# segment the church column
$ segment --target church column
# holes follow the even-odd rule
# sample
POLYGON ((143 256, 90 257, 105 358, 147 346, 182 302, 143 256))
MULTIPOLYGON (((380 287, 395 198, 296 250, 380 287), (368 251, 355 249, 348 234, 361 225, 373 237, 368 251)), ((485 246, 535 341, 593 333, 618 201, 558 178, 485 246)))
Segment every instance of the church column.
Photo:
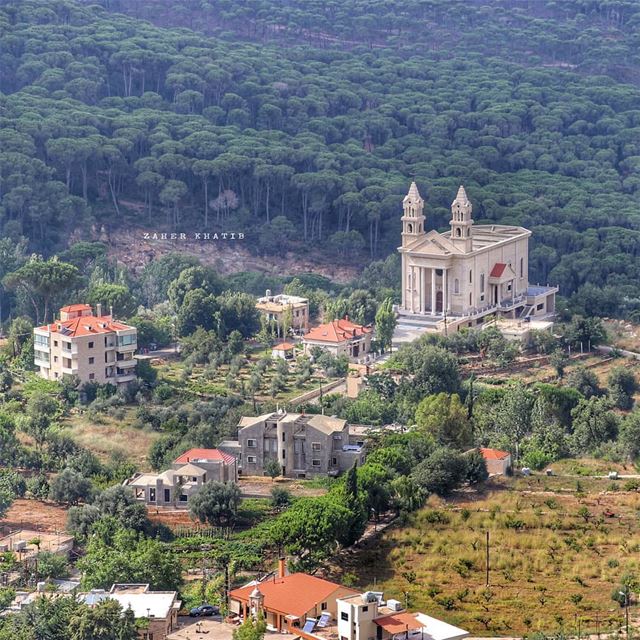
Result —
POLYGON ((432 267, 431 272, 432 276, 431 281, 431 315, 436 315, 436 269, 432 267))
POLYGON ((411 273, 410 294, 410 309, 412 313, 415 311, 414 306, 414 300, 415 278, 415 269, 412 265, 411 269, 411 273))
POLYGON ((407 272, 404 254, 402 257, 402 283, 401 306, 405 311, 407 307, 406 302, 407 276, 407 272))
POLYGON ((424 309, 424 303, 425 299, 424 292, 424 270, 421 266, 419 269, 419 313, 423 313, 424 309))
POLYGON ((448 270, 446 267, 443 271, 443 313, 448 311, 449 294, 448 289, 448 270))

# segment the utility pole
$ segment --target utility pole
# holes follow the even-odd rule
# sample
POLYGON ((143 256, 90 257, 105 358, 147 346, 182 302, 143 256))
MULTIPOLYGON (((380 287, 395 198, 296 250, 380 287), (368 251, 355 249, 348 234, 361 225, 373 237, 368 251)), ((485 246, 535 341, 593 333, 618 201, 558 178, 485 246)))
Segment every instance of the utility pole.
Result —
POLYGON ((488 529, 486 532, 486 586, 488 587, 490 583, 490 535, 488 529))

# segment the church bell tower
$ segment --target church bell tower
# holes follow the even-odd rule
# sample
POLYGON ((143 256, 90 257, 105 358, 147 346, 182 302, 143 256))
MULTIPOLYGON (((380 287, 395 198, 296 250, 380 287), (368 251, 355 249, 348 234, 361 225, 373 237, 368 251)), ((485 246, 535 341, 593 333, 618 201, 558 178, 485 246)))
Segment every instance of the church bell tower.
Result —
POLYGON ((472 206, 468 198, 463 186, 460 186, 456 197, 451 206, 452 217, 450 222, 451 230, 450 238, 452 242, 466 253, 472 252, 472 232, 473 220, 471 216, 472 212, 472 206))
POLYGON ((425 233, 425 218, 423 214, 424 202, 419 193, 416 183, 412 182, 408 193, 403 200, 403 211, 402 222, 403 226, 402 233, 402 246, 404 247, 425 233))

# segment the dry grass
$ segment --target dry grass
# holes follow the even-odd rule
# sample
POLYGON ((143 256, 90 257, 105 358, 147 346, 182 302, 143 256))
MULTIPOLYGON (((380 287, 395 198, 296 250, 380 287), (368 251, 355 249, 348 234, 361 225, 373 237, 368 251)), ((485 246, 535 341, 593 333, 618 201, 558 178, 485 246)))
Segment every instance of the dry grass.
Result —
POLYGON ((384 595, 404 601, 407 591, 411 607, 442 618, 480 635, 515 635, 537 630, 574 632, 576 616, 580 617, 583 630, 595 629, 597 619, 602 630, 620 625, 622 612, 609 596, 626 572, 637 573, 640 568, 640 534, 637 527, 640 495, 634 492, 606 492, 609 481, 593 479, 579 480, 583 494, 576 494, 576 479, 539 477, 504 481, 496 484, 483 495, 468 493, 446 503, 437 501, 412 516, 406 526, 390 528, 372 548, 352 555, 340 571, 355 575, 359 587, 386 591, 384 595), (490 531, 490 587, 486 589, 485 536, 490 531), (581 507, 586 507, 590 514, 586 519, 577 514, 581 507), (605 515, 610 509, 616 516, 605 515))
POLYGON ((122 454, 142 471, 148 469, 147 454, 152 444, 162 435, 152 431, 132 427, 134 408, 128 406, 124 419, 119 419, 104 414, 100 416, 101 425, 96 423, 85 414, 74 414, 64 420, 63 425, 63 433, 68 433, 80 445, 92 451, 103 461, 107 461, 113 453, 122 454))

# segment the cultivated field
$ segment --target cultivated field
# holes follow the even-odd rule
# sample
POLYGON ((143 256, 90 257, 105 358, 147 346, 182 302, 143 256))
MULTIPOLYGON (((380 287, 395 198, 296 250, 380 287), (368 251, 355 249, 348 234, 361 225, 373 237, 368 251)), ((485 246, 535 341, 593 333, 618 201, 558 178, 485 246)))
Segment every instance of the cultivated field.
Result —
POLYGON ((633 490, 623 491, 626 480, 618 481, 619 490, 611 491, 611 482, 604 478, 536 477, 496 481, 485 493, 463 493, 448 502, 434 500, 424 509, 410 517, 406 526, 394 526, 383 534, 376 545, 351 555, 339 571, 362 588, 384 591, 387 598, 408 599, 411 607, 461 626, 478 635, 516 635, 536 631, 575 633, 579 621, 583 632, 616 628, 622 623, 623 610, 610 598, 626 573, 638 574, 640 567, 640 533, 637 526, 640 507, 640 494, 633 490), (490 534, 490 587, 486 586, 486 531, 490 534))

